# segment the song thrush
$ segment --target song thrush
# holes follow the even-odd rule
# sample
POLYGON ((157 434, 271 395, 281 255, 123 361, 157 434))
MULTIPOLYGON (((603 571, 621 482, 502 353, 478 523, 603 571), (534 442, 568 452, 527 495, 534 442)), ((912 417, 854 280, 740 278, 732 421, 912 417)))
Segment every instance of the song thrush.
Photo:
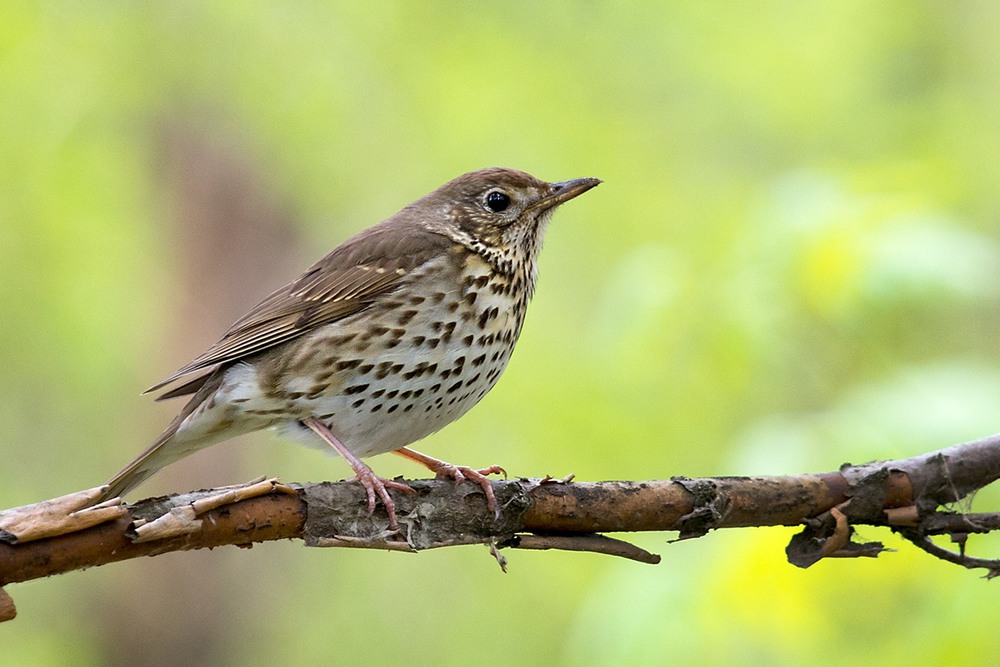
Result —
POLYGON ((544 231, 555 208, 601 183, 592 177, 549 184, 521 171, 492 167, 460 176, 411 204, 393 216, 345 241, 293 282, 272 293, 238 321, 208 351, 147 391, 154 391, 199 372, 203 372, 159 397, 193 396, 151 446, 109 481, 103 499, 124 495, 165 466, 196 451, 239 434, 271 427, 309 444, 328 444, 347 460, 366 491, 371 511, 377 494, 386 508, 392 528, 397 526, 394 504, 385 487, 411 491, 404 484, 377 477, 359 458, 392 451, 423 464, 440 476, 472 480, 482 485, 491 509, 498 510, 487 475, 503 470, 496 466, 482 470, 450 465, 405 447, 462 416, 493 387, 507 364, 522 327, 526 308, 535 288, 538 255, 544 231))

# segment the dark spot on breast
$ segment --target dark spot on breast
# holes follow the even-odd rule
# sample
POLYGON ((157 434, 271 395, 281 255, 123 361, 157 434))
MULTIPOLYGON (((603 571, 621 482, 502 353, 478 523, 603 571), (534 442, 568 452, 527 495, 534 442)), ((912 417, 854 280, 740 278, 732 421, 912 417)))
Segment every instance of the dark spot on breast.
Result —
POLYGON ((306 392, 291 392, 286 395, 286 398, 290 400, 297 400, 304 396, 306 392))
POLYGON ((409 298, 409 302, 414 305, 418 305, 424 302, 425 297, 418 295, 414 295, 409 298))
POLYGON ((464 299, 470 306, 474 304, 477 298, 478 293, 474 291, 470 291, 465 294, 464 299))
POLYGON ((479 288, 486 286, 489 282, 489 275, 481 275, 473 281, 473 285, 479 288))
POLYGON ((378 364, 376 368, 376 379, 384 379, 388 375, 391 368, 394 363, 390 361, 386 361, 378 364))
POLYGON ((485 353, 478 356, 472 360, 471 364, 473 367, 477 367, 483 364, 486 358, 486 354, 485 353))
POLYGON ((337 370, 341 371, 356 368, 360 366, 363 360, 357 359, 353 359, 355 360, 339 361, 336 365, 337 370))
POLYGON ((345 388, 343 392, 347 395, 351 395, 359 393, 364 391, 370 386, 366 382, 365 384, 353 385, 345 388))
POLYGON ((356 408, 355 409, 359 408, 364 404, 366 399, 362 398, 357 400, 352 403, 352 408, 356 408))
POLYGON ((429 392, 431 393, 435 393, 439 391, 440 390, 442 386, 440 383, 436 383, 429 388, 429 392))
POLYGON ((427 339, 425 338, 427 337, 418 335, 419 336, 416 336, 411 339, 414 346, 420 346, 427 339))
POLYGON ((447 393, 453 393, 458 390, 463 386, 463 381, 459 380, 461 381, 459 381, 452 385, 447 389, 447 393))
POLYGON ((336 369, 329 369, 320 374, 314 377, 314 381, 322 383, 326 383, 337 373, 336 369))
POLYGON ((374 325, 367 330, 362 337, 361 341, 367 341, 379 337, 383 336, 389 329, 388 327, 379 325, 374 325))
POLYGON ((370 398, 376 399, 380 397, 385 393, 385 389, 380 389, 375 391, 370 394, 370 398))
POLYGON ((402 377, 406 380, 411 380, 424 374, 432 374, 437 368, 437 363, 430 364, 427 362, 420 362, 415 365, 411 371, 404 373, 402 377))
POLYGON ((374 364, 364 364, 358 368, 359 373, 364 374, 371 372, 374 368, 374 364))
POLYGON ((446 295, 444 292, 436 292, 431 295, 431 297, 435 303, 440 303, 445 299, 446 295))
POLYGON ((370 412, 373 413, 377 412, 382 409, 382 404, 377 404, 371 408, 370 412))
POLYGON ((399 406, 398 404, 393 404, 387 409, 387 413, 391 413, 397 410, 399 406))
POLYGON ((462 340, 463 345, 470 346, 473 344, 474 340, 474 336, 470 334, 470 335, 465 336, 462 340))
POLYGON ((399 393, 399 390, 393 390, 386 393, 385 396, 387 399, 391 399, 396 397, 399 393))
POLYGON ((329 340, 331 345, 337 346, 341 346, 346 344, 352 341, 357 335, 356 331, 355 333, 351 333, 332 336, 329 340))
POLYGON ((403 411, 405 412, 409 412, 413 408, 413 404, 408 404, 404 407, 403 411))
POLYGON ((430 338, 426 340, 426 344, 430 349, 434 349, 440 344, 441 340, 440 338, 430 338))
POLYGON ((403 312, 397 320, 398 325, 405 325, 408 323, 418 314, 418 310, 408 310, 403 312))
POLYGON ((480 315, 478 322, 479 328, 484 328, 491 320, 496 318, 499 312, 498 307, 494 307, 483 311, 480 315))

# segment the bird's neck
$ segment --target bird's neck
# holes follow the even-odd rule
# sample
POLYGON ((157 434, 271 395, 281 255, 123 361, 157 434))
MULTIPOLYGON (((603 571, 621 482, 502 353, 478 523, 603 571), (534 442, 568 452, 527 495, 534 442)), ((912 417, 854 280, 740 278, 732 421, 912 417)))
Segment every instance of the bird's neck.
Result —
POLYGON ((490 266, 494 274, 504 282, 516 286, 516 293, 524 295, 525 302, 533 295, 537 279, 537 262, 544 233, 549 219, 547 215, 527 225, 513 225, 502 232, 499 238, 484 241, 462 231, 452 236, 452 240, 470 252, 478 256, 490 266))

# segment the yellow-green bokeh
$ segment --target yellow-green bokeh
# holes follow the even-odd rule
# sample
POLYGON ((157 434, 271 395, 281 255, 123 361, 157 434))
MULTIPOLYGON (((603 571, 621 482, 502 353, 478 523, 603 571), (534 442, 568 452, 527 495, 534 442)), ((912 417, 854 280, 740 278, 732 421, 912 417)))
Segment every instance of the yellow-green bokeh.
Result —
MULTIPOLYGON (((221 315, 226 322, 344 238, 460 173, 493 164, 520 168, 550 180, 597 175, 606 183, 557 213, 542 255, 539 288, 511 366, 496 390, 466 418, 420 445, 431 454, 465 464, 502 464, 515 475, 574 474, 586 480, 827 470, 847 461, 906 456, 1000 431, 1000 231, 1000 6, 991 3, 855 2, 470 3, 9 2, 0 11, 0 508, 27 503, 100 483, 153 439, 172 414, 136 394, 213 342, 212 335, 173 341, 166 321, 179 307, 183 248, 173 181, 162 166, 164 137, 170 128, 240 154, 260 176, 260 195, 292 218, 295 250, 221 315)), ((900 550, 873 560, 823 562, 804 572, 783 561, 791 529, 728 532, 668 546, 665 534, 636 539, 665 557, 657 568, 590 555, 513 552, 506 576, 480 548, 411 555, 312 550, 291 543, 165 556, 10 587, 20 617, 0 628, 0 663, 103 665, 129 652, 135 662, 176 664, 182 654, 207 664, 406 662, 412 664, 836 664, 990 664, 999 650, 995 585, 918 552, 885 531, 864 532, 900 550), (170 577, 181 583, 202 567, 217 579, 203 597, 169 598, 170 577), (200 614, 201 637, 169 635, 200 614)), ((168 480, 181 490, 271 473, 295 481, 342 478, 347 468, 332 458, 263 437, 218 446, 238 463, 237 479, 219 479, 193 456, 168 480)), ((419 474, 410 465, 383 456, 370 462, 384 474, 419 474)), ((983 556, 997 541, 973 540, 983 556)), ((149 493, 172 489, 157 477, 149 493)))

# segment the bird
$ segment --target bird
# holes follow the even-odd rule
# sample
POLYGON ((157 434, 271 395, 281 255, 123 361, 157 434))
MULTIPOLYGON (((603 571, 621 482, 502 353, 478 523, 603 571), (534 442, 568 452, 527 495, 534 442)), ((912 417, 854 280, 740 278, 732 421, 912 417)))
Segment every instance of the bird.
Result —
POLYGON ((381 499, 392 529, 399 527, 389 488, 412 493, 405 483, 378 477, 362 458, 392 451, 427 467, 440 478, 478 482, 492 511, 500 512, 487 475, 506 472, 498 466, 481 469, 452 465, 407 447, 461 417, 493 387, 508 364, 536 286, 538 254, 554 209, 602 183, 594 177, 548 183, 520 170, 495 167, 466 173, 448 182, 379 223, 348 238, 293 281, 270 294, 236 322, 208 350, 143 393, 155 392, 174 385, 156 400, 188 396, 187 403, 152 444, 107 482, 98 502, 126 495, 163 467, 204 448, 242 434, 267 429, 308 445, 332 448, 347 461, 366 494, 369 514, 381 499))

